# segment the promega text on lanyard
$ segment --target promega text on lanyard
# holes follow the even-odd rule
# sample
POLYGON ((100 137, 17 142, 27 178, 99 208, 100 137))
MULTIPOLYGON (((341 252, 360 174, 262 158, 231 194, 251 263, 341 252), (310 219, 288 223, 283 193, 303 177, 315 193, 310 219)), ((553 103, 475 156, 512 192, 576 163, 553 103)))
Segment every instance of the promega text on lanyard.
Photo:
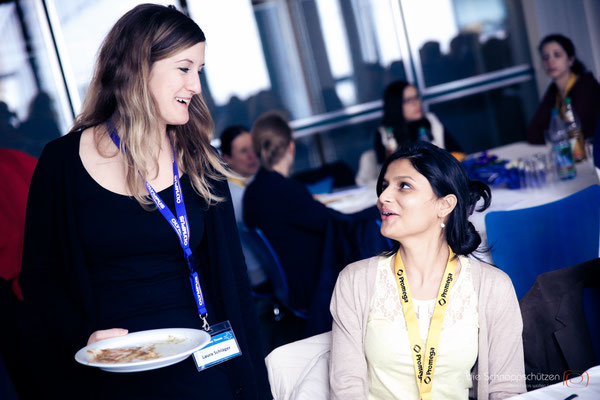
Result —
MULTIPOLYGON (((177 163, 172 143, 171 144, 173 155, 173 186, 175 203, 175 207, 177 218, 167 206, 149 183, 142 177, 148 192, 160 212, 173 228, 179 239, 189 271, 189 277, 197 307, 199 316, 203 322, 203 329, 207 331, 211 329, 207 319, 207 312, 198 275, 194 268, 192 260, 192 251, 190 247, 190 232, 183 194, 180 183, 177 163)), ((110 137, 116 146, 121 149, 119 136, 116 129, 109 119, 107 126, 110 133, 110 137)), ((125 147, 121 150, 126 151, 125 147)))
POLYGON ((455 280, 457 261, 453 252, 449 247, 449 257, 438 293, 426 343, 424 347, 421 339, 418 322, 416 316, 404 265, 399 250, 396 255, 395 262, 395 271, 396 281, 400 294, 402 307, 407 327, 417 384, 421 400, 431 400, 431 392, 440 336, 444 319, 448 304, 449 295, 455 280), (425 369, 423 360, 427 360, 425 369))

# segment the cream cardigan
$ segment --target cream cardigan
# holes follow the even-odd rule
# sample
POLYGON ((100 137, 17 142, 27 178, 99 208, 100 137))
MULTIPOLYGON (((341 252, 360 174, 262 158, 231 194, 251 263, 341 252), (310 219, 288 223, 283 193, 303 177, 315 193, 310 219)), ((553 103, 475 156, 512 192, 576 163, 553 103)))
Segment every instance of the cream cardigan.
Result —
MULTIPOLYGON (((473 259, 460 256, 461 265, 470 261, 474 287, 478 296, 479 327, 478 359, 471 373, 473 378, 473 387, 470 392, 470 397, 480 399, 500 399, 507 398, 526 391, 522 337, 522 320, 520 310, 513 286, 509 277, 501 270, 473 259)), ((367 399, 368 393, 367 365, 364 350, 364 341, 371 298, 373 294, 379 256, 349 264, 340 274, 333 293, 330 309, 333 317, 330 375, 331 398, 347 400, 352 399, 367 399)))

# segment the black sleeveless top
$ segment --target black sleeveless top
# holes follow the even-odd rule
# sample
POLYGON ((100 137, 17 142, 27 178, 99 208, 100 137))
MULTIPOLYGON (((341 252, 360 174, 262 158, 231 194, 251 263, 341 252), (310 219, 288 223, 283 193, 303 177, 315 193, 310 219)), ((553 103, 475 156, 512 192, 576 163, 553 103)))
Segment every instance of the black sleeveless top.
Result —
MULTIPOLYGON (((158 210, 145 211, 135 199, 109 191, 98 184, 80 163, 81 170, 77 172, 79 198, 74 212, 78 226, 78 232, 88 261, 90 280, 98 324, 97 329, 124 328, 131 332, 162 328, 202 328, 188 276, 188 269, 177 235, 171 226, 158 210)), ((194 360, 190 357, 184 361, 171 366, 151 371, 121 374, 99 371, 97 391, 101 392, 100 398, 200 398, 204 387, 210 385, 211 393, 220 392, 218 398, 233 398, 226 373, 218 366, 198 373, 194 360)), ((204 233, 204 219, 206 204, 195 193, 186 174, 180 180, 190 227, 190 248, 198 249, 204 233)), ((170 209, 175 214, 173 185, 157 193, 170 209)), ((202 265, 195 265, 202 276, 202 265)))

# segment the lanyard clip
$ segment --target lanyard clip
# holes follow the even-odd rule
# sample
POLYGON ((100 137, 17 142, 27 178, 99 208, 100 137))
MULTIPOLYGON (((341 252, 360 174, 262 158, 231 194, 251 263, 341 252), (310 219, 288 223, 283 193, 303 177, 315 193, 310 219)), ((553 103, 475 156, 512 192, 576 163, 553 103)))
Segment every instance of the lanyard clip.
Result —
POLYGON ((212 329, 211 328, 208 322, 207 318, 207 314, 201 315, 199 314, 200 317, 203 322, 203 324, 202 329, 208 332, 212 329))

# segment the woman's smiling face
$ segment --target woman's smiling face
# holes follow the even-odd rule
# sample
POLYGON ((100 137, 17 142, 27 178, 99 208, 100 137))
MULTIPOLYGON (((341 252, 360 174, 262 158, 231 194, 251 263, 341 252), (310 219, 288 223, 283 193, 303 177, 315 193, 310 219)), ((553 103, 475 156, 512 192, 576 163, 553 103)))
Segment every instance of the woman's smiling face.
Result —
POLYGON ((382 183, 382 190, 377 203, 382 219, 381 232, 384 236, 400 242, 404 239, 432 232, 435 228, 439 233, 441 220, 439 216, 438 200, 428 180, 416 170, 408 159, 399 159, 389 164, 382 183))
POLYGON ((187 123, 189 119, 188 108, 193 96, 201 93, 199 74, 204 64, 204 58, 205 42, 200 42, 169 57, 154 62, 150 70, 148 87, 156 106, 159 120, 166 125, 182 125, 187 123))

